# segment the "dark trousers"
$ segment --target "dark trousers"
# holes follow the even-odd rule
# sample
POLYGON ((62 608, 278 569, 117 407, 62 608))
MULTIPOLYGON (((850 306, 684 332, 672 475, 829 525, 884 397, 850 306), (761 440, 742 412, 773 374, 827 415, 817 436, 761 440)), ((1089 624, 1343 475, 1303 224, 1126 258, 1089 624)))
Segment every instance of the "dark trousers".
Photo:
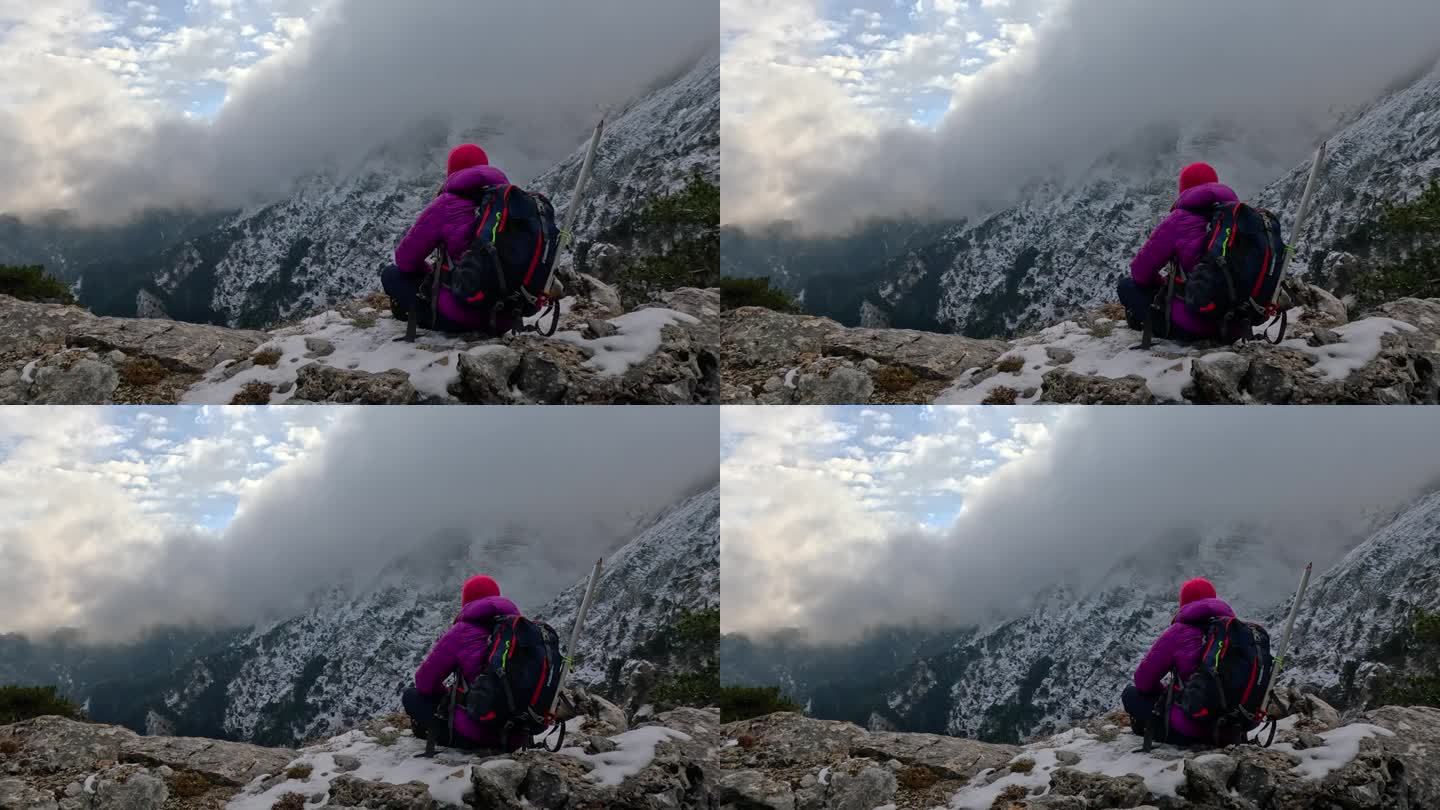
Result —
POLYGON ((427 276, 419 273, 405 273, 392 264, 381 270, 381 282, 385 293, 390 297, 392 302, 391 311, 397 320, 406 321, 411 308, 417 308, 417 325, 422 328, 454 333, 472 331, 447 319, 443 314, 435 312, 432 320, 432 307, 428 298, 422 301, 417 297, 427 276))
POLYGON ((452 733, 450 719, 442 714, 442 707, 448 702, 445 696, 431 696, 422 694, 413 686, 402 691, 402 707, 410 719, 413 733, 419 739, 427 739, 430 734, 435 734, 435 741, 437 745, 463 749, 474 749, 478 747, 476 743, 461 735, 452 733))
MULTIPOLYGON (((1157 295, 1163 294, 1164 288, 1149 288, 1141 287, 1128 277, 1123 277, 1119 282, 1117 292, 1120 303, 1125 308, 1127 325, 1137 331, 1142 330, 1147 316, 1157 295)), ((1196 341, 1203 339, 1178 327, 1171 325, 1167 333, 1167 319, 1163 310, 1154 310, 1152 329, 1155 337, 1184 342, 1196 341)))
POLYGON ((1154 722, 1152 738, 1155 742, 1182 745, 1188 743, 1189 739, 1172 730, 1167 733, 1166 719, 1163 715, 1165 698, 1164 692, 1152 694, 1141 693, 1133 684, 1124 689, 1121 696, 1123 707, 1131 719, 1131 729, 1134 734, 1144 737, 1148 724, 1154 722))

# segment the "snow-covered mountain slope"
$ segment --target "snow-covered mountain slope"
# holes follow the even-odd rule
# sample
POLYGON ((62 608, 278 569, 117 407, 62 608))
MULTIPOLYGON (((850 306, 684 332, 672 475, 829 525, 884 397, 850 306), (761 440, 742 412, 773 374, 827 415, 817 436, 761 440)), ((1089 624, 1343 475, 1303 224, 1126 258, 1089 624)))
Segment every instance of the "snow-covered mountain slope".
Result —
MULTIPOLYGON (((1027 614, 991 627, 951 630, 945 649, 912 658, 902 667, 886 667, 883 656, 854 654, 851 672, 831 673, 829 683, 811 679, 793 643, 758 641, 748 660, 766 661, 766 668, 725 665, 726 682, 782 685, 819 716, 850 720, 875 728, 937 733, 1010 743, 1065 729, 1085 719, 1110 711, 1153 639, 1171 622, 1175 605, 1174 584, 1199 571, 1211 578, 1239 615, 1265 623, 1277 641, 1293 585, 1256 556, 1267 555, 1266 544, 1242 528, 1201 538, 1185 553, 1128 562, 1095 586, 1055 588, 1041 596, 1027 614)), ((1368 709, 1347 690, 1355 668, 1384 655, 1383 641, 1408 627, 1416 607, 1434 611, 1440 597, 1440 494, 1432 494, 1399 513, 1314 583, 1296 632, 1297 643, 1282 681, 1323 692, 1343 708, 1368 709)), ((728 653, 738 642, 727 637, 724 648, 728 653)))
MULTIPOLYGON (((750 243, 746 265, 726 271, 748 276, 774 274, 786 289, 805 298, 807 310, 860 325, 860 305, 868 304, 867 325, 942 331, 977 337, 1009 336, 1034 331, 1114 298, 1114 286, 1153 227, 1165 216, 1174 200, 1176 167, 1195 160, 1208 160, 1245 196, 1278 212, 1287 226, 1292 222, 1311 164, 1275 165, 1264 144, 1248 143, 1242 134, 1205 129, 1145 132, 1070 181, 1042 183, 1026 190, 1018 203, 972 220, 949 223, 922 243, 907 245, 904 253, 877 261, 871 251, 856 249, 849 265, 784 272, 796 250, 793 240, 775 238, 768 252, 750 243), (837 284, 855 288, 839 297, 850 312, 807 306, 816 290, 837 284)), ((1332 283, 1316 272, 1329 251, 1355 249, 1355 232, 1374 220, 1384 204, 1414 199, 1440 174, 1440 72, 1439 68, 1353 116, 1333 137, 1313 217, 1302 235, 1288 237, 1301 251, 1294 268, 1325 287, 1332 283)), ((838 294, 827 290, 823 299, 833 301, 838 294)))
MULTIPOLYGON (((675 660, 666 654, 684 645, 663 638, 684 617, 713 612, 719 619, 719 486, 694 496, 663 515, 635 539, 605 561, 586 623, 576 650, 575 684, 615 694, 620 688, 621 669, 631 658, 660 659, 675 668, 691 669, 714 663, 718 650, 709 650, 708 662, 675 660)), ((582 580, 537 611, 536 615, 554 625, 567 640, 588 584, 582 580)))
MULTIPOLYGON (((1291 650, 1285 663, 1286 677, 1345 709, 1365 708, 1385 686, 1394 684, 1389 676, 1412 674, 1416 663, 1407 654, 1405 641, 1419 612, 1440 616, 1440 492, 1419 500, 1312 583, 1297 621, 1291 650)), ((1267 619, 1270 627, 1282 627, 1286 606, 1281 606, 1267 619)))
MULTIPOLYGON (((81 302, 101 314, 134 316, 143 291, 152 310, 157 302, 171 318, 255 328, 305 317, 335 303, 378 288, 378 271, 391 261, 394 246, 435 193, 448 144, 437 142, 380 150, 365 163, 339 176, 325 173, 300 180, 289 197, 229 215, 217 225, 178 244, 155 244, 147 250, 131 238, 127 251, 102 257, 84 269, 81 302)), ((694 174, 719 182, 719 100, 718 55, 710 55, 672 83, 644 96, 609 122, 575 233, 580 242, 598 237, 628 212, 638 211, 657 196, 678 190, 694 174)), ((534 178, 512 176, 511 180, 553 197, 563 217, 589 140, 576 132, 577 149, 563 161, 534 178)), ((48 253, 30 261, 54 260, 48 253)), ((467 133, 482 140, 491 133, 467 133)))
MULTIPOLYGON (((552 622, 567 642, 585 579, 562 591, 574 576, 536 567, 526 542, 508 535, 420 560, 399 561, 372 583, 323 592, 304 614, 244 630, 225 645, 188 660, 179 666, 105 684, 96 706, 96 718, 148 731, 286 744, 335 733, 342 728, 398 709, 398 696, 433 643, 453 621, 457 609, 456 584, 476 570, 492 571, 528 614, 552 622)), ((610 556, 581 640, 576 684, 600 689, 619 688, 613 673, 631 658, 699 667, 704 661, 671 660, 672 648, 654 644, 688 614, 718 610, 718 487, 686 499, 663 513, 610 556)), ((90 699, 90 692, 76 691, 77 699, 90 699)), ((713 663, 714 650, 699 651, 713 663)))

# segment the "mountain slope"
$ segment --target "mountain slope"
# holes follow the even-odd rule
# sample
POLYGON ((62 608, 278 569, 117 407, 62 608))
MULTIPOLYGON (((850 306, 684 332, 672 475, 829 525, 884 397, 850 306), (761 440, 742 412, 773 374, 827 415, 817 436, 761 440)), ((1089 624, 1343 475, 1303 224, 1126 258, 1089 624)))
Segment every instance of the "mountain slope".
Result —
MULTIPOLYGON (((435 193, 448 143, 422 140, 377 150, 366 162, 340 175, 324 173, 300 179, 288 197, 242 211, 202 215, 156 214, 133 226, 101 229, 59 228, 49 222, 30 225, 0 219, 0 235, 7 235, 0 260, 21 263, 44 262, 69 281, 80 281, 80 302, 101 315, 165 314, 178 320, 258 328, 306 317, 338 302, 378 288, 378 271, 390 261, 395 244, 435 193)), ((718 54, 708 55, 672 82, 643 96, 609 122, 575 232, 580 249, 593 240, 618 241, 617 228, 635 230, 639 226, 626 220, 659 197, 677 191, 696 175, 716 185, 719 173, 719 99, 718 54)), ((564 214, 588 143, 534 179, 514 174, 511 180, 551 196, 564 214)), ((474 129, 459 136, 484 142, 503 133, 474 129)))
MULTIPOLYGON (((940 331, 975 337, 1013 336, 1041 328, 1114 298, 1114 287, 1143 241, 1173 203, 1176 167, 1197 159, 1215 163, 1224 178, 1264 178, 1258 183, 1235 183, 1240 194, 1279 212, 1290 226, 1310 164, 1277 167, 1263 144, 1249 144, 1241 133, 1202 128, 1187 131, 1159 129, 1143 132, 1073 180, 1027 187, 1018 203, 970 221, 943 223, 922 243, 907 245, 903 254, 882 256, 856 249, 850 262, 831 268, 812 267, 808 273, 786 271, 796 250, 793 240, 755 235, 749 241, 745 265, 726 270, 739 275, 775 275, 783 287, 809 300, 811 289, 858 280, 862 286, 843 296, 850 311, 810 309, 850 325, 862 324, 860 303, 868 304, 865 324, 940 331)), ((1331 139, 1330 156, 1320 182, 1314 215, 1302 235, 1289 235, 1289 241, 1304 248, 1293 269, 1321 286, 1332 287, 1336 281, 1323 274, 1323 258, 1333 250, 1355 250, 1384 204, 1411 200, 1440 175, 1440 71, 1440 67, 1354 115, 1331 139)))
MULTIPOLYGON (((306 613, 236 633, 228 641, 173 668, 154 666, 140 678, 111 672, 112 681, 77 685, 71 694, 90 703, 93 717, 153 733, 173 733, 281 744, 337 733, 340 729, 395 710, 399 694, 430 647, 454 619, 456 582, 478 569, 496 572, 509 593, 555 593, 563 584, 557 575, 521 561, 534 552, 519 538, 501 536, 492 541, 450 550, 433 558, 397 564, 371 584, 321 593, 306 613), (506 576, 506 571, 529 571, 527 575, 506 576)), ((681 669, 713 664, 715 650, 690 650, 691 658, 647 647, 689 613, 718 610, 718 487, 670 507, 610 557, 582 636, 575 684, 600 689, 619 689, 616 670, 630 658, 650 659, 681 669)), ((540 606, 520 604, 527 614, 551 621, 567 642, 584 579, 540 606)))
MULTIPOLYGON (((1189 552, 1126 563, 1092 587, 1057 587, 1042 595, 1026 615, 980 630, 965 628, 935 634, 948 637, 944 649, 910 658, 902 667, 886 666, 883 655, 854 653, 851 672, 830 673, 828 683, 810 679, 803 659, 835 655, 834 651, 804 654, 793 641, 756 640, 749 656, 725 663, 726 682, 782 685, 820 716, 849 720, 875 728, 936 733, 1010 743, 1061 730, 1117 707, 1119 693, 1155 637, 1170 623, 1175 605, 1172 584, 1203 570, 1240 615, 1265 623, 1277 642, 1289 601, 1290 582, 1256 561, 1271 555, 1252 532, 1240 528, 1198 539, 1189 552)), ((1407 630, 1417 609, 1440 610, 1440 492, 1420 499, 1380 526, 1346 557, 1314 582, 1295 632, 1297 641, 1282 681, 1320 692, 1344 710, 1375 706, 1376 690, 1363 688, 1366 673, 1382 658, 1402 672, 1413 672, 1380 642, 1407 630)), ((743 648, 744 640, 726 638, 724 650, 743 648)))

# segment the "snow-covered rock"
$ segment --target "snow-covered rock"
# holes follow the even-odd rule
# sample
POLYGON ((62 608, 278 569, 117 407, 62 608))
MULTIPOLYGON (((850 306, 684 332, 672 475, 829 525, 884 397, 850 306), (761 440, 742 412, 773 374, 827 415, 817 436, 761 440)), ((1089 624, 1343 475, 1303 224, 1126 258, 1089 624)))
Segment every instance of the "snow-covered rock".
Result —
POLYGON ((106 404, 111 403, 277 404, 281 403, 436 404, 714 404, 719 389, 718 290, 686 288, 658 293, 656 300, 630 312, 615 312, 615 293, 600 281, 589 279, 583 296, 563 299, 560 330, 549 338, 530 333, 502 340, 424 332, 415 343, 400 342, 406 324, 394 318, 383 295, 352 301, 289 326, 264 333, 166 320, 98 317, 76 307, 24 302, 0 295, 0 403, 106 404))
POLYGON ((1346 322, 1343 304, 1320 288, 1301 286, 1285 338, 1277 347, 1260 341, 1232 345, 1184 344, 1159 339, 1148 351, 1138 348, 1142 334, 1100 312, 1091 312, 1008 342, 904 330, 847 328, 831 320, 750 307, 727 311, 722 320, 723 388, 721 398, 726 404, 848 404, 914 402, 945 404, 1027 404, 1040 402, 1094 404, 1437 404, 1440 396, 1440 299, 1404 299, 1384 304, 1368 317, 1346 322), (870 379, 844 388, 794 385, 794 380, 829 379, 838 371, 870 379))
MULTIPOLYGON (((682 709, 659 715, 653 723, 605 738, 604 753, 590 753, 580 747, 566 747, 557 753, 535 750, 490 757, 442 748, 434 758, 419 758, 425 746, 411 734, 375 723, 297 750, 262 747, 201 738, 140 737, 125 729, 47 717, 0 727, 0 741, 11 742, 0 755, 7 768, 0 780, 0 806, 8 810, 150 810, 166 804, 168 797, 231 810, 270 810, 275 807, 327 806, 407 809, 418 808, 622 807, 701 808, 713 806, 715 772, 709 756, 722 742, 716 710, 682 709)), ((587 717, 573 721, 577 738, 583 738, 587 717)))

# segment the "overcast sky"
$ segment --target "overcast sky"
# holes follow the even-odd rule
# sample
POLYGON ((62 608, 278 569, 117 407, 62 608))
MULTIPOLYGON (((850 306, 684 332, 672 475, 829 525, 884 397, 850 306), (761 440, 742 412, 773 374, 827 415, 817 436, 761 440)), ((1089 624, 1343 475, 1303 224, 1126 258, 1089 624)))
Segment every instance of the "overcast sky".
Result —
POLYGON ((282 191, 298 174, 332 167, 347 170, 381 143, 483 122, 504 130, 487 144, 495 161, 523 179, 575 149, 600 110, 621 105, 716 42, 718 21, 714 0, 542 1, 525 3, 477 3, 472 0, 155 0, 0 0, 0 213, 72 208, 102 219, 149 205, 236 203, 282 191))
POLYGON ((1440 414, 1430 409, 1367 410, 1356 408, 1025 408, 791 408, 725 408, 722 417, 722 619, 724 632, 755 632, 788 627, 800 628, 819 640, 844 641, 878 625, 984 622, 1013 616, 1036 593, 1063 582, 1083 591, 1123 561, 1154 550, 1166 537, 1192 537, 1232 525, 1251 525, 1270 550, 1247 563, 1274 572, 1276 598, 1290 590, 1301 560, 1331 565, 1354 541, 1368 510, 1394 508, 1427 484, 1440 487, 1440 414))
MULTIPOLYGON (((435 544, 464 534, 481 543, 506 533, 532 541, 521 556, 567 585, 584 574, 595 557, 626 536, 624 528, 718 478, 717 411, 711 408, 316 408, 46 407, 8 408, 0 427, 0 632, 76 627, 113 641, 156 623, 242 624, 293 610, 320 587, 368 580, 403 558, 423 558, 435 544)), ((552 594, 525 594, 529 603, 552 594)))
POLYGON ((1244 142, 1196 148, 1185 156, 1247 171, 1246 183, 1262 175, 1256 164, 1289 166, 1304 158, 1343 110, 1370 102, 1391 83, 1440 57, 1440 3, 1424 0, 1359 3, 1349 0, 1215 0, 1205 3, 1093 0, 722 0, 722 219, 731 225, 793 219, 819 232, 839 232, 865 216, 966 216, 1006 200, 1036 176, 1072 176, 1113 151, 1139 151, 1135 140, 1158 125, 1197 127, 1213 120, 1244 142))

